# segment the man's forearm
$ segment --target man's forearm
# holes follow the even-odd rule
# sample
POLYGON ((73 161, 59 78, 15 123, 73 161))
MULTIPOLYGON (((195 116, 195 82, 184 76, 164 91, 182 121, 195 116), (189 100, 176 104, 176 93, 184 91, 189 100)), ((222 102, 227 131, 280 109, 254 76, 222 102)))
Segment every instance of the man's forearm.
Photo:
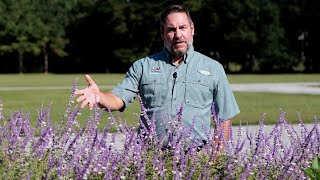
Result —
POLYGON ((221 123, 221 126, 223 130, 223 134, 225 142, 229 141, 230 135, 230 129, 232 125, 232 123, 231 119, 229 119, 221 123))
POLYGON ((230 119, 222 122, 221 123, 221 128, 223 135, 223 139, 219 142, 220 137, 218 137, 222 134, 218 134, 215 138, 214 136, 214 143, 216 147, 216 148, 220 148, 218 149, 216 149, 215 153, 216 151, 219 155, 220 154, 224 151, 225 142, 226 143, 228 142, 230 137, 229 138, 230 134, 230 128, 232 124, 231 123, 231 119, 230 119))
POLYGON ((114 111, 119 110, 124 106, 124 102, 117 96, 115 95, 111 92, 101 92, 100 95, 100 101, 99 103, 100 107, 105 108, 107 107, 111 109, 110 110, 114 111))

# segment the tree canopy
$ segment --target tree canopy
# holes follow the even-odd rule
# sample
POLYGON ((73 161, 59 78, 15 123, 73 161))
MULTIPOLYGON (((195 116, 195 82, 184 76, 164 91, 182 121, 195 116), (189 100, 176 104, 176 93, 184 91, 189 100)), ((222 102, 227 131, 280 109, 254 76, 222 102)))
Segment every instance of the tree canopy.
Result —
POLYGON ((0 73, 33 72, 73 73, 78 72, 125 72, 132 63, 138 59, 146 56, 162 49, 163 45, 159 32, 159 16, 162 9, 169 4, 178 3, 188 7, 195 24, 195 40, 194 45, 196 50, 221 62, 228 72, 253 73, 296 72, 320 72, 319 54, 317 48, 319 28, 316 23, 320 21, 319 2, 315 0, 306 1, 298 0, 293 1, 283 0, 278 1, 252 0, 237 1, 209 0, 163 1, 119 0, 78 0, 74 1, 56 0, 43 1, 39 0, 21 0, 17 1, 1 0, 0 5, 0 56, 0 73))

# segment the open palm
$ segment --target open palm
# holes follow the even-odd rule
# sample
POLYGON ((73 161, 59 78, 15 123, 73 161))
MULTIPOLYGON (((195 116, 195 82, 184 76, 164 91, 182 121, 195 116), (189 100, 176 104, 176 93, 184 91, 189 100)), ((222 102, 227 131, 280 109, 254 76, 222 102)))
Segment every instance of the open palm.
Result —
POLYGON ((93 109, 95 103, 99 103, 100 101, 100 92, 99 88, 95 82, 92 79, 89 75, 86 75, 85 78, 88 84, 89 85, 85 88, 81 90, 76 90, 74 94, 79 96, 77 100, 77 102, 82 102, 81 104, 81 108, 85 107, 88 103, 89 108, 92 109, 93 109))

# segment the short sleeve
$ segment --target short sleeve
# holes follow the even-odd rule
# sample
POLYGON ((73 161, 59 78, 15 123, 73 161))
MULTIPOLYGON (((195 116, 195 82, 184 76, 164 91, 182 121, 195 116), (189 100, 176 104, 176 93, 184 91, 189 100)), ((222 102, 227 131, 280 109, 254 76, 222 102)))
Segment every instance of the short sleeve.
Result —
POLYGON ((142 66, 141 61, 137 60, 139 61, 134 62, 127 72, 125 77, 124 80, 115 87, 113 88, 111 92, 120 98, 124 103, 125 104, 124 107, 125 108, 132 102, 137 95, 139 91, 139 84, 142 73, 142 66))
POLYGON ((240 111, 240 110, 237 103, 230 85, 225 72, 222 66, 219 69, 219 77, 216 89, 214 96, 214 106, 216 113, 217 116, 220 122, 222 122, 232 118, 241 112, 240 111))

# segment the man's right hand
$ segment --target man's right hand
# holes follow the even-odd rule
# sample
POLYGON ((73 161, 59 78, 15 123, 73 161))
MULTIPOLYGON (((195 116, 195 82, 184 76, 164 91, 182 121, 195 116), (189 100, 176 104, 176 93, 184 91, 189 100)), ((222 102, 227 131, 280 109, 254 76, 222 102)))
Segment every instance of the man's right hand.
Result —
POLYGON ((88 103, 88 105, 91 111, 93 108, 95 103, 99 103, 101 96, 100 98, 101 93, 98 86, 97 85, 92 79, 89 75, 85 75, 85 78, 88 84, 89 85, 85 88, 80 90, 76 90, 75 93, 75 95, 80 96, 77 98, 77 102, 82 102, 81 104, 81 108, 85 107, 88 103))

